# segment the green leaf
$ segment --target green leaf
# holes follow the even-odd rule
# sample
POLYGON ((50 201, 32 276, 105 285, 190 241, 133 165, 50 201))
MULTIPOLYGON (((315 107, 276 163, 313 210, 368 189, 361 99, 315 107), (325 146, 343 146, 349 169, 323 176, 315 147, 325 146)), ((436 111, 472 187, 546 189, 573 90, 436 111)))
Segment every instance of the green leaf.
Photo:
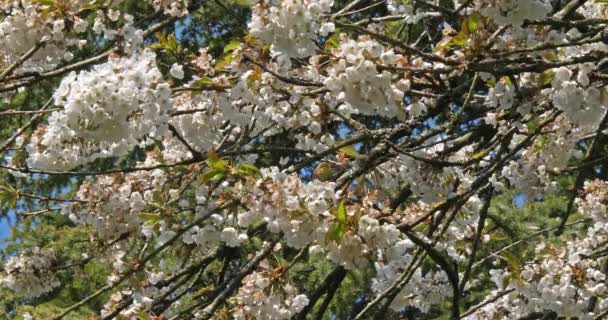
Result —
POLYGON ((243 39, 246 44, 252 47, 256 47, 257 46, 259 42, 257 38, 253 35, 251 33, 244 36, 243 39))
POLYGON ((345 233, 345 226, 342 224, 334 222, 330 226, 329 230, 326 236, 326 242, 335 241, 340 241, 343 237, 345 233))
POLYGON ((237 173, 241 175, 248 176, 256 176, 259 174, 259 170, 255 165, 249 164, 240 164, 237 168, 237 173))
POLYGON ((339 152, 356 159, 361 157, 361 154, 358 152, 357 151, 353 145, 350 145, 339 149, 339 152))
POLYGON ((467 44, 468 38, 463 32, 461 32, 458 34, 449 42, 448 47, 455 46, 464 46, 467 44))
POLYGON ((428 225, 424 223, 421 223, 412 229, 416 232, 424 232, 428 229, 428 225))
POLYGON ((172 51, 176 51, 177 50, 179 45, 176 39, 174 34, 170 34, 167 38, 167 48, 172 51))
POLYGON ((153 225, 157 223, 162 219, 160 214, 150 213, 142 212, 137 215, 144 221, 145 226, 146 225, 153 225))
POLYGON ((474 153, 469 155, 470 159, 473 160, 477 160, 482 159, 489 154, 492 150, 492 148, 486 148, 474 153))
POLYGON ((223 172, 215 172, 217 173, 213 176, 212 176, 210 180, 214 182, 217 182, 225 178, 225 173, 223 172))
POLYGON ((345 225, 347 221, 347 215, 344 202, 344 199, 342 199, 339 203, 338 207, 335 213, 335 215, 336 221, 340 223, 345 225))
POLYGON ((226 163, 224 160, 220 159, 214 160, 208 159, 206 162, 213 171, 221 172, 225 172, 226 170, 226 163))
POLYGON ((551 83, 555 77, 555 71, 551 70, 545 70, 541 75, 539 81, 542 86, 547 85, 551 83))
POLYGON ((224 53, 228 53, 233 51, 240 46, 241 42, 238 40, 231 40, 224 48, 224 53))
POLYGON ((455 46, 459 46, 461 47, 466 45, 468 40, 468 36, 467 35, 464 31, 460 31, 457 35, 451 38, 447 38, 443 40, 437 45, 435 50, 438 50, 450 48, 455 46))
POLYGON ((158 43, 155 43, 148 45, 148 48, 160 50, 164 50, 171 53, 174 53, 180 50, 180 45, 177 40, 174 34, 167 35, 166 33, 156 33, 156 37, 158 38, 158 43))
POLYGON ((225 161, 220 159, 221 160, 216 161, 212 164, 212 168, 218 171, 224 172, 226 168, 226 164, 225 161))
POLYGON ((475 14, 474 14, 467 19, 467 26, 469 33, 474 33, 477 31, 479 24, 479 16, 475 14))
POLYGON ((202 77, 196 81, 193 83, 192 83, 191 87, 195 88, 200 87, 202 87, 214 85, 214 82, 212 78, 206 77, 202 77))
POLYGON ((221 57, 216 64, 215 67, 216 70, 221 70, 226 66, 233 62, 235 59, 235 55, 234 55, 231 53, 227 54, 226 54, 221 57))
POLYGON ((198 180, 199 184, 202 185, 209 181, 213 181, 215 182, 219 181, 225 177, 225 173, 223 172, 218 171, 214 170, 211 170, 201 175, 198 180))
POLYGON ((339 203, 338 206, 334 212, 335 218, 334 222, 330 226, 329 230, 326 236, 326 242, 333 241, 338 241, 342 239, 346 231, 347 223, 348 218, 344 202, 345 202, 343 198, 339 203))
POLYGON ((55 0, 39 0, 35 1, 35 2, 41 5, 44 5, 51 6, 55 5, 55 0))
POLYGON ((150 205, 151 206, 158 209, 162 210, 166 210, 166 207, 159 202, 151 202, 150 205))
POLYGON ((165 45, 160 43, 155 43, 148 45, 148 48, 156 50, 160 50, 165 48, 165 45))
POLYGON ((340 33, 340 29, 335 29, 335 30, 331 37, 327 38, 326 42, 325 43, 325 50, 327 51, 330 49, 337 48, 339 45, 340 33))

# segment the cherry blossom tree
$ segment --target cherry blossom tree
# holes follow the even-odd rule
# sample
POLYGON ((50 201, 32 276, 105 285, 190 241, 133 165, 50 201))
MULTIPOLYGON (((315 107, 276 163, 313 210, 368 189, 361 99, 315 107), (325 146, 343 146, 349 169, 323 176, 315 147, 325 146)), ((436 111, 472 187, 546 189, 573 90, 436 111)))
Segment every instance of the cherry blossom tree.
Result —
POLYGON ((608 90, 608 2, 599 0, 214 0, 7 0, 0 2, 0 155, 0 207, 12 226, 3 254, 0 302, 9 319, 384 319, 602 319, 608 317, 608 90))

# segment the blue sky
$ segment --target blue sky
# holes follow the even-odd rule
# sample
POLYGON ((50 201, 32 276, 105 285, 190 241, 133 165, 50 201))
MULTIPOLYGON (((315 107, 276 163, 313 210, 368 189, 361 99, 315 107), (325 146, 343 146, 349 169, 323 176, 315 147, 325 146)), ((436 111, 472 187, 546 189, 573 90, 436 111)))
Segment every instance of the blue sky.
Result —
MULTIPOLYGON (((10 214, 9 212, 9 216, 0 218, 0 241, 2 241, 8 237, 10 236, 10 230, 11 222, 14 221, 12 211, 10 214)), ((2 242, 0 242, 0 248, 5 248, 6 244, 2 242)))

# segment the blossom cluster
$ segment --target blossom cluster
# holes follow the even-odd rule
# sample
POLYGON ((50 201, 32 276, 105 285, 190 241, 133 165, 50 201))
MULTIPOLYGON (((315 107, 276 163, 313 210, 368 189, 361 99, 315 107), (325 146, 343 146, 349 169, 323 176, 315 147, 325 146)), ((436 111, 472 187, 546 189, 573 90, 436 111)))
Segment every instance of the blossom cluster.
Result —
POLYGON ((551 1, 545 0, 481 0, 475 1, 475 5, 479 8, 481 14, 492 19, 496 23, 500 25, 507 25, 520 26, 527 20, 536 20, 546 17, 552 10, 551 1))
POLYGON ((324 14, 329 13, 333 4, 333 0, 285 0, 277 1, 261 0, 254 5, 251 21, 249 25, 249 32, 255 36, 270 44, 272 54, 289 66, 289 58, 303 58, 311 55, 316 51, 317 46, 314 40, 320 35, 325 36, 334 31, 334 24, 330 22, 323 23, 324 14))
MULTIPOLYGON (((427 313, 430 307, 450 297, 452 292, 445 273, 441 270, 430 270, 424 273, 421 269, 417 269, 413 274, 408 282, 403 286, 390 304, 390 308, 396 311, 400 311, 405 307, 413 307, 427 313)), ((408 240, 401 240, 381 254, 380 259, 375 263, 376 277, 372 279, 372 290, 377 294, 382 293, 398 280, 399 276, 405 271, 404 269, 412 262, 414 255, 414 251, 418 247, 408 240)))
POLYGON ((305 294, 298 294, 297 288, 291 284, 285 282, 281 279, 284 268, 280 267, 275 270, 264 270, 255 272, 245 277, 236 297, 237 301, 237 307, 231 311, 233 319, 243 320, 252 318, 256 319, 275 320, 290 319, 303 309, 310 302, 305 294))
POLYGON ((389 12, 393 15, 403 15, 405 18, 405 22, 413 24, 418 22, 424 15, 424 11, 418 10, 415 9, 412 3, 402 2, 404 1, 391 0, 386 1, 386 6, 389 12))
MULTIPOLYGON (((151 310, 155 306, 154 302, 169 292, 170 287, 158 285, 166 278, 162 272, 158 273, 149 272, 147 275, 147 280, 144 285, 136 289, 127 289, 115 292, 111 296, 109 300, 103 307, 101 314, 102 317, 106 317, 116 309, 118 305, 127 301, 131 301, 128 305, 119 312, 119 315, 128 319, 140 316, 151 310)), ((162 313, 165 316, 170 316, 172 315, 171 311, 162 313)))
MULTIPOLYGON (((0 11, 5 17, 0 23, 0 56, 4 57, 6 63, 14 63, 35 46, 40 46, 21 68, 25 71, 42 71, 55 66, 64 61, 70 61, 74 57, 72 52, 88 42, 84 39, 79 39, 76 35, 85 31, 87 27, 87 21, 76 16, 68 15, 62 19, 55 19, 51 15, 43 13, 49 9, 38 1, 22 0, 20 1, 3 1, 0 5, 0 11), (68 25, 72 26, 70 31, 68 25)), ((71 0, 65 2, 66 8, 73 12, 81 8, 87 1, 71 0)))
POLYGON ((504 290, 515 290, 491 304, 485 306, 466 318, 471 320, 492 319, 499 317, 519 318, 534 312, 542 312, 551 311, 562 317, 575 317, 579 319, 593 319, 599 314, 598 310, 604 310, 608 307, 607 290, 605 282, 606 277, 602 269, 602 262, 584 257, 592 252, 592 248, 598 244, 598 239, 589 238, 582 240, 569 241, 563 248, 543 244, 537 248, 537 261, 524 266, 516 273, 508 273, 500 268, 490 271, 498 289, 494 294, 504 290))
MULTIPOLYGON (((146 206, 155 201, 155 194, 163 191, 167 178, 165 171, 158 169, 150 171, 142 171, 126 174, 119 174, 108 176, 101 176, 94 180, 86 181, 80 185, 77 195, 81 201, 63 207, 62 213, 67 216, 75 222, 93 226, 101 239, 111 240, 130 232, 139 231, 143 223, 139 215, 146 206)), ((152 165, 156 163, 149 157, 143 165, 152 165)))
POLYGON ((327 70, 327 75, 324 82, 328 89, 335 93, 341 105, 339 109, 347 114, 358 113, 366 115, 381 114, 387 117, 397 117, 401 119, 405 118, 405 109, 403 105, 404 92, 410 89, 410 81, 402 79, 395 81, 394 73, 379 69, 378 63, 387 68, 404 66, 405 61, 402 55, 395 53, 392 49, 388 49, 378 42, 368 37, 362 37, 356 41, 343 37, 339 47, 331 51, 336 60, 327 70))
POLYGON ((596 180, 585 183, 581 196, 575 200, 581 212, 594 221, 587 230, 586 236, 568 241, 560 245, 544 242, 537 246, 535 260, 524 265, 512 265, 509 272, 503 269, 496 269, 489 271, 496 286, 495 295, 506 289, 514 291, 481 308, 466 318, 472 320, 495 319, 499 317, 519 318, 534 312, 552 311, 561 317, 575 317, 579 319, 594 319, 608 307, 608 289, 606 285, 605 257, 593 257, 608 239, 608 234, 605 227, 608 184, 604 181, 596 180))
POLYGON ((163 81, 163 77, 156 65, 154 52, 144 51, 125 58, 111 58, 107 63, 96 65, 91 71, 73 72, 64 78, 54 96, 54 101, 57 106, 63 106, 62 110, 54 112, 49 117, 48 126, 42 127, 34 133, 28 149, 30 156, 28 160, 31 167, 49 169, 70 169, 99 158, 122 156, 138 145, 145 145, 153 139, 160 139, 166 131, 166 125, 173 99, 168 84, 163 81))
POLYGON ((583 197, 576 198, 576 203, 581 213, 591 217, 596 224, 597 229, 606 229, 606 224, 608 221, 608 183, 602 180, 586 181, 582 192, 583 197))
POLYGON ((175 17, 179 17, 188 15, 188 10, 189 0, 147 0, 147 2, 151 3, 153 7, 157 10, 163 10, 165 13, 175 17))
POLYGON ((234 217, 230 215, 212 214, 208 223, 201 227, 195 226, 183 236, 182 241, 187 244, 195 244, 200 248, 208 250, 217 246, 222 243, 229 247, 238 247, 248 240, 248 235, 236 225, 233 224, 234 217))
POLYGON ((593 66, 588 64, 582 64, 578 69, 575 79, 573 72, 570 68, 558 68, 555 72, 555 76, 552 85, 553 91, 551 95, 553 104, 558 108, 563 111, 569 121, 579 126, 583 132, 588 132, 596 128, 606 111, 605 101, 603 100, 606 95, 603 89, 590 86, 589 74, 592 70, 593 66))
MULTIPOLYGON (((367 206, 356 205, 340 208, 342 193, 335 191, 335 183, 315 180, 304 184, 296 174, 287 174, 275 168, 261 169, 262 178, 251 185, 244 185, 237 188, 247 192, 242 194, 241 199, 249 210, 238 215, 239 227, 246 227, 257 221, 265 221, 270 232, 282 234, 288 246, 298 249, 308 247, 312 254, 327 252, 328 259, 349 269, 366 266, 375 250, 389 247, 399 240, 400 232, 393 224, 380 224, 378 220, 372 217, 374 213, 378 214, 377 210, 367 206), (337 222, 336 210, 344 210, 344 216, 337 222), (358 226, 351 231, 348 226, 352 223, 341 219, 349 220, 358 226), (336 228, 340 229, 344 232, 337 232, 336 228)), ((372 199, 363 202, 371 205, 372 199)))
POLYGON ((4 273, 0 277, 0 283, 27 298, 35 298, 51 291, 61 284, 54 269, 58 266, 58 259, 53 249, 42 248, 35 247, 29 252, 22 252, 17 255, 10 257, 4 266, 4 273))
POLYGON ((287 245, 296 248, 303 248, 311 243, 324 241, 324 235, 328 228, 331 214, 330 210, 336 206, 340 198, 340 193, 335 191, 335 183, 323 183, 317 180, 304 184, 296 174, 286 174, 275 167, 261 170, 262 178, 253 185, 244 185, 240 188, 244 191, 243 202, 247 204, 249 210, 238 215, 239 226, 246 227, 258 219, 268 222, 268 229, 275 233, 283 232, 287 245))
MULTIPOLYGON (((391 186, 393 188, 402 188, 407 186, 411 189, 415 196, 420 198, 424 203, 429 204, 450 197, 456 191, 453 184, 456 178, 460 178, 463 183, 462 187, 465 187, 472 182, 472 177, 456 167, 445 167, 435 166, 431 163, 425 162, 424 159, 429 159, 441 153, 441 151, 450 146, 450 144, 439 143, 431 147, 417 150, 410 155, 401 154, 390 160, 380 165, 376 171, 370 174, 370 178, 379 179, 383 185, 391 186)), ((465 148, 453 155, 447 160, 459 161, 464 162, 470 158, 466 154, 470 152, 471 148, 465 148)))

